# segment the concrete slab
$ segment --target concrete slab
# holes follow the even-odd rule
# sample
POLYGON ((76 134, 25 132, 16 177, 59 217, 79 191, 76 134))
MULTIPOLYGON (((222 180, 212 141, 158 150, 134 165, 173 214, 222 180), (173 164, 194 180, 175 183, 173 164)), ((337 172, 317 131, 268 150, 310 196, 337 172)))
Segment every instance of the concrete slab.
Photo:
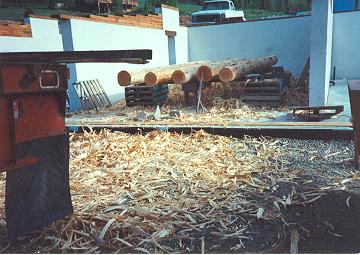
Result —
POLYGON ((342 79, 344 80, 336 80, 334 85, 329 87, 328 105, 344 105, 344 114, 351 116, 350 102, 349 97, 347 79, 342 79))

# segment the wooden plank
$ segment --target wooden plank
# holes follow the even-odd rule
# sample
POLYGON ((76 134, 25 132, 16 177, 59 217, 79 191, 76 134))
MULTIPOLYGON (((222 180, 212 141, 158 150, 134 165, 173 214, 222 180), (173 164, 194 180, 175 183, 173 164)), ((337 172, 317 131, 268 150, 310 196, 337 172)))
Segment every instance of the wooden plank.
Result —
POLYGON ((169 37, 175 37, 177 35, 176 31, 165 30, 165 35, 169 37))
MULTIPOLYGON (((162 29, 162 21, 147 22, 146 18, 140 18, 135 16, 127 15, 122 16, 124 17, 118 16, 116 16, 116 18, 112 16, 111 17, 107 17, 96 15, 88 15, 88 17, 72 16, 60 14, 56 14, 58 15, 54 15, 50 16, 52 17, 64 20, 68 20, 72 19, 79 20, 94 22, 107 23, 119 25, 133 26, 140 27, 155 29, 162 29)), ((147 16, 141 15, 139 16, 143 17, 147 16)))
POLYGON ((254 92, 260 92, 258 93, 264 92, 262 93, 273 92, 271 93, 278 92, 279 94, 279 88, 275 87, 245 87, 244 90, 246 93, 249 92, 253 93, 254 92))
POLYGON ((298 81, 297 82, 296 87, 303 87, 305 79, 307 78, 305 77, 309 75, 310 63, 310 57, 309 57, 306 62, 301 74, 298 81))
POLYGON ((49 16, 45 16, 37 15, 29 14, 30 19, 31 18, 44 19, 52 20, 56 20, 56 18, 53 18, 49 16))
POLYGON ((242 95, 241 98, 248 101, 250 100, 267 101, 280 101, 282 99, 282 95, 267 95, 264 94, 260 95, 242 95))
POLYGON ((95 122, 87 121, 89 122, 81 121, 67 121, 66 124, 67 126, 71 125, 82 126, 87 125, 91 126, 102 125, 100 126, 112 125, 121 127, 138 126, 147 126, 151 127, 164 126, 180 127, 184 126, 205 127, 203 126, 213 127, 217 126, 222 127, 276 127, 304 127, 327 128, 352 128, 353 126, 351 122, 274 122, 258 122, 254 121, 250 122, 236 122, 232 121, 214 122, 181 122, 181 123, 174 121, 163 121, 156 123, 141 123, 134 121, 126 121, 125 123, 115 122, 111 122, 103 123, 95 122))
POLYGON ((4 23, 0 25, 0 36, 23 37, 32 37, 32 34, 31 27, 29 24, 17 23, 11 22, 9 23, 4 23))
POLYGON ((243 100, 243 102, 249 104, 249 105, 258 106, 266 106, 277 107, 281 106, 281 103, 280 102, 264 101, 251 101, 243 100))

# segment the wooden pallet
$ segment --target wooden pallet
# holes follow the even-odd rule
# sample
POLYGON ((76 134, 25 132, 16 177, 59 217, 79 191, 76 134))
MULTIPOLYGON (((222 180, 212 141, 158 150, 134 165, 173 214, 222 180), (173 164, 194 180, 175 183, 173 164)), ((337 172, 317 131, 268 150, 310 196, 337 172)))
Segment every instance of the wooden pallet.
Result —
POLYGON ((266 80, 254 81, 248 82, 244 89, 244 93, 241 98, 244 103, 250 104, 256 106, 267 106, 278 107, 283 104, 285 91, 285 87, 283 79, 264 79, 266 80))
POLYGON ((166 85, 160 85, 151 87, 147 86, 142 86, 126 87, 125 90, 125 94, 126 106, 130 107, 133 106, 140 106, 163 105, 167 98, 168 94, 168 85, 164 84, 166 85))

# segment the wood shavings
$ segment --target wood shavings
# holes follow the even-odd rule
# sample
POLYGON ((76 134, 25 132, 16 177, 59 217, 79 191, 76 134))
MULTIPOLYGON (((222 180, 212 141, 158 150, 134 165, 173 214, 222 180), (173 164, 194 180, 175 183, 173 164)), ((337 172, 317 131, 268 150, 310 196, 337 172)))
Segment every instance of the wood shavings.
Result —
MULTIPOLYGON (((199 114, 195 114, 195 107, 186 107, 183 93, 181 89, 181 85, 174 84, 168 87, 170 88, 168 99, 161 108, 161 112, 162 116, 169 116, 170 110, 181 110, 182 114, 181 118, 171 119, 167 118, 160 120, 146 120, 145 123, 158 123, 165 122, 184 123, 184 124, 193 122, 198 123, 204 122, 209 123, 228 121, 254 121, 262 119, 276 119, 279 113, 289 111, 286 109, 280 109, 276 110, 265 108, 257 108, 243 103, 235 97, 240 93, 231 93, 226 90, 231 87, 225 86, 221 83, 216 83, 202 91, 202 101, 207 110, 199 114)), ((147 106, 147 107, 138 106, 132 107, 126 107, 125 100, 121 100, 109 109, 103 109, 99 111, 91 111, 79 113, 68 119, 70 120, 73 118, 82 123, 116 123, 136 120, 137 112, 144 112, 151 116, 154 112, 156 107, 147 106)))
MULTIPOLYGON (((70 183, 74 209, 74 214, 26 237, 22 242, 40 246, 41 251, 84 252, 117 252, 121 253, 138 252, 144 253, 191 252, 209 252, 219 242, 229 242, 227 247, 240 252, 252 238, 247 231, 251 221, 256 220, 257 211, 261 222, 277 218, 281 209, 274 201, 271 187, 275 181, 285 180, 291 183, 297 178, 281 161, 281 151, 276 140, 263 138, 256 139, 247 136, 243 139, 213 135, 200 131, 189 134, 180 134, 156 131, 134 135, 106 130, 102 130, 98 133, 88 132, 70 135, 70 183), (269 205, 258 205, 258 200, 269 201, 269 205), (262 208, 261 213, 257 209, 262 208)), ((303 193, 308 199, 315 201, 319 193, 303 193)), ((290 197, 286 195, 282 202, 286 204, 290 197)), ((0 210, 3 219, 4 211, 0 210)))

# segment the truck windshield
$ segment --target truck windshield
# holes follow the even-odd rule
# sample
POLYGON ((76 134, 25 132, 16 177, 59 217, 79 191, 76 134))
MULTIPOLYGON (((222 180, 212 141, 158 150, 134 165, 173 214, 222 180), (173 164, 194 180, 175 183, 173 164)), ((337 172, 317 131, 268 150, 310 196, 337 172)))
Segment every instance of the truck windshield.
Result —
POLYGON ((206 1, 203 5, 202 9, 203 11, 214 10, 229 10, 230 8, 228 2, 210 2, 206 3, 206 1))

